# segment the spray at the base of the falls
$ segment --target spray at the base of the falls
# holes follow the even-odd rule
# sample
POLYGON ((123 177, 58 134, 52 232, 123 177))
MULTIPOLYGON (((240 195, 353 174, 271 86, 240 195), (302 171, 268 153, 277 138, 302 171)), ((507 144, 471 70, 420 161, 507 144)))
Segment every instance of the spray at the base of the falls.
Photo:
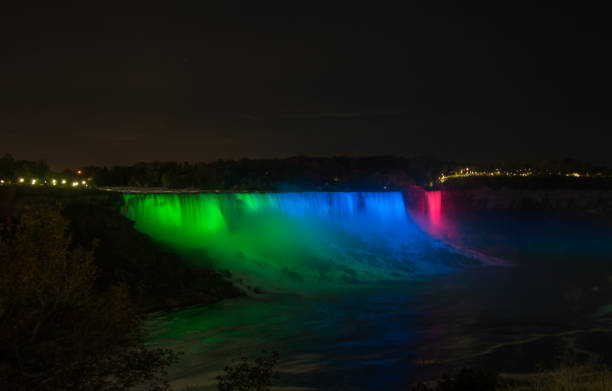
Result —
POLYGON ((418 274, 442 272, 462 264, 471 264, 475 261, 454 252, 422 231, 408 215, 401 192, 306 192, 302 193, 223 193, 125 194, 124 214, 135 222, 135 228, 149 235, 195 263, 231 271, 234 276, 271 290, 315 291, 327 286, 351 285, 381 281, 396 281, 413 277, 418 274))

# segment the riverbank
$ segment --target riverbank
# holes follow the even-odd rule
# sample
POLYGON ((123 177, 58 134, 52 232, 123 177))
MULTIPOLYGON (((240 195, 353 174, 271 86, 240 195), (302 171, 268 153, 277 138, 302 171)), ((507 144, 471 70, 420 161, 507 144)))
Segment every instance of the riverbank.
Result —
POLYGON ((134 229, 134 223, 120 214, 123 203, 122 193, 102 191, 92 189, 82 190, 9 186, 0 188, 0 219, 19 216, 26 207, 56 207, 61 204, 62 214, 70 220, 70 230, 74 245, 90 248, 95 240, 95 261, 99 271, 99 283, 107 285, 118 282, 124 282, 129 286, 132 297, 143 312, 149 312, 174 309, 192 305, 216 303, 224 299, 243 295, 242 290, 233 285, 228 279, 229 275, 223 275, 209 268, 192 268, 178 256, 167 250, 161 245, 134 229))

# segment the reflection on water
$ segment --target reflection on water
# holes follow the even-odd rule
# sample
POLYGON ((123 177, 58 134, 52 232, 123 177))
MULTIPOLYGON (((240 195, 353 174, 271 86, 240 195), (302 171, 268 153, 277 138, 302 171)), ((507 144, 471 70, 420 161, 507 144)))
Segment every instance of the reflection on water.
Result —
MULTIPOLYGON (((148 321, 149 343, 176 349, 186 353, 170 373, 175 387, 193 386, 197 389, 216 389, 215 377, 232 358, 244 355, 253 357, 263 350, 278 350, 281 355, 281 385, 287 389, 333 389, 346 390, 401 389, 415 380, 439 376, 442 372, 469 365, 516 373, 533 370, 537 365, 548 365, 570 351, 579 359, 596 355, 612 365, 612 236, 606 225, 548 216, 488 216, 484 219, 447 221, 434 210, 437 232, 429 232, 453 246, 512 261, 513 267, 457 267, 447 274, 425 274, 398 281, 365 281, 342 292, 323 292, 317 295, 278 293, 229 300, 213 305, 194 307, 169 313, 155 313, 148 321)), ((465 265, 465 257, 458 252, 447 251, 436 254, 458 259, 455 265, 465 265)))

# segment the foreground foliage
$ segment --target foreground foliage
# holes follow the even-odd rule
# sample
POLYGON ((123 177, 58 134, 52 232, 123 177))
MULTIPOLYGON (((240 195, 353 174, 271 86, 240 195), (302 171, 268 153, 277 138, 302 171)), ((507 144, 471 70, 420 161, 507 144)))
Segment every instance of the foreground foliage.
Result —
POLYGON ((167 385, 164 381, 165 368, 176 360, 176 354, 164 349, 148 349, 142 344, 140 336, 140 318, 129 297, 127 285, 119 283, 101 286, 97 284, 98 269, 94 263, 93 251, 71 246, 71 237, 67 231, 69 223, 56 208, 28 209, 16 221, 12 220, 0 228, 0 380, 3 390, 124 390, 140 384, 151 390, 167 389, 167 385))
POLYGON ((265 351, 262 356, 257 357, 252 361, 246 357, 234 360, 232 364, 225 367, 224 374, 217 377, 218 383, 218 387, 220 391, 268 391, 272 385, 274 381, 278 379, 279 374, 276 370, 279 358, 279 352, 272 352, 268 355, 265 351))
POLYGON ((604 366, 596 364, 571 364, 563 363, 554 370, 541 372, 530 378, 526 383, 508 387, 508 391, 567 391, 612 391, 612 371, 604 366))
POLYGON ((410 387, 408 391, 612 391, 612 371, 605 366, 595 363, 578 364, 565 362, 551 370, 536 372, 518 380, 510 378, 503 378, 497 373, 481 369, 464 368, 454 376, 443 375, 441 379, 433 385, 420 382, 410 387))

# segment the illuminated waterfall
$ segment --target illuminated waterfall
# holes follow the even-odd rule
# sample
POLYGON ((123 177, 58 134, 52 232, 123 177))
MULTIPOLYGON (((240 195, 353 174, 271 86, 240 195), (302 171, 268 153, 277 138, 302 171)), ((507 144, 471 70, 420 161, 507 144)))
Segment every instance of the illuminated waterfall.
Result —
POLYGON ((447 269, 449 262, 444 256, 440 244, 432 240, 417 227, 407 214, 402 194, 398 192, 305 192, 301 193, 225 193, 125 194, 125 215, 135 221, 135 228, 149 235, 197 264, 207 264, 219 269, 229 269, 235 277, 280 290, 319 290, 323 286, 353 285, 367 282, 407 279, 418 273, 436 272, 447 269))
POLYGON ((442 195, 440 191, 426 191, 427 212, 429 220, 433 225, 439 225, 441 218, 441 209, 442 195))

